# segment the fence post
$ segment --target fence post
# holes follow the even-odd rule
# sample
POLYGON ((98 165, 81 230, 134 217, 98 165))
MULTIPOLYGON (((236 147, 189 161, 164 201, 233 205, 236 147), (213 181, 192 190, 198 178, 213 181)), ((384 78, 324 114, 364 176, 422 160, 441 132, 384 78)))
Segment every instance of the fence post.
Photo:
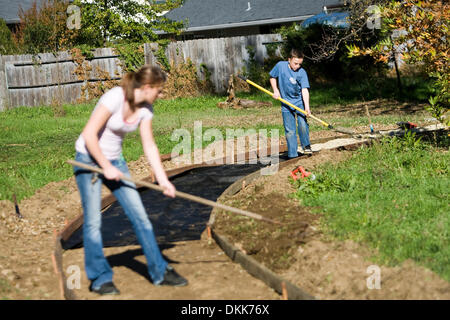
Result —
POLYGON ((0 111, 3 111, 9 108, 10 104, 8 90, 7 85, 8 87, 5 69, 5 60, 4 56, 0 55, 0 111))
POLYGON ((155 65, 157 61, 156 56, 155 58, 154 51, 156 51, 158 48, 158 44, 156 43, 145 43, 144 46, 144 52, 145 64, 148 65, 155 65))

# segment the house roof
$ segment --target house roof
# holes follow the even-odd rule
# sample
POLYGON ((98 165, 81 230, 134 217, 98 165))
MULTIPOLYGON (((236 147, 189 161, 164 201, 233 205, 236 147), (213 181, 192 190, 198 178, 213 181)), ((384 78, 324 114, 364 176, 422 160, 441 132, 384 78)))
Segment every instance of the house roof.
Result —
MULTIPOLYGON (((20 22, 19 13, 19 9, 20 7, 25 11, 32 7, 34 0, 0 0, 0 18, 5 20, 7 24, 15 24, 20 22)), ((38 6, 43 0, 36 0, 38 6)))
POLYGON ((187 26, 185 31, 197 31, 215 29, 238 27, 249 25, 256 25, 271 24, 304 20, 323 11, 323 6, 332 6, 342 4, 343 0, 318 0, 314 1, 308 0, 215 0, 185 0, 184 4, 180 7, 172 10, 165 15, 169 19, 177 21, 188 21, 187 26))

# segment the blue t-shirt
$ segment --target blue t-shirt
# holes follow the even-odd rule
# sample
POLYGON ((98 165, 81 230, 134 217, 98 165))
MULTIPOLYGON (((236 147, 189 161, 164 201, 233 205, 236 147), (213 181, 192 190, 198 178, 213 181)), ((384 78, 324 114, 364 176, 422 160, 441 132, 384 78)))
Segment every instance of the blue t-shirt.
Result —
MULTIPOLYGON (((297 71, 293 71, 289 66, 288 61, 279 61, 275 66, 270 73, 270 77, 278 79, 278 86, 280 93, 281 97, 289 102, 302 109, 304 109, 302 94, 302 88, 310 88, 308 77, 306 72, 303 68, 299 68, 297 71)), ((282 111, 292 110, 292 108, 282 102, 282 111)))

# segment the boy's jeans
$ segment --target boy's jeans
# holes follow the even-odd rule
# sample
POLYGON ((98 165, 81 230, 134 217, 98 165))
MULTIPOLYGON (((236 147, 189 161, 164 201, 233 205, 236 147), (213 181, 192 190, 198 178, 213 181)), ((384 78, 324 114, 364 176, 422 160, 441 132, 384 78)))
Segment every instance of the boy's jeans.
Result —
POLYGON ((310 145, 309 130, 309 126, 305 116, 299 112, 291 109, 282 108, 282 112, 283 122, 288 149, 288 158, 298 157, 297 149, 298 145, 297 141, 296 126, 296 118, 297 116, 298 130, 301 146, 304 148, 310 145))
MULTIPOLYGON (((97 289, 104 283, 112 281, 113 272, 104 255, 103 250, 103 245, 101 233, 101 187, 103 183, 111 190, 127 216, 131 222, 138 240, 141 245, 147 261, 148 271, 154 284, 158 284, 163 280, 164 274, 168 263, 163 258, 156 241, 152 225, 148 217, 139 194, 136 189, 136 186, 130 182, 109 180, 105 179, 103 175, 99 175, 94 183, 93 178, 94 173, 78 167, 74 167, 74 171, 81 199, 84 214, 83 235, 83 241, 85 256, 85 268, 88 279, 92 281, 92 288, 97 289)), ((76 161, 93 166, 98 166, 90 155, 76 152, 76 161)), ((111 161, 112 164, 127 176, 130 177, 127 165, 122 156, 121 159, 111 161)))

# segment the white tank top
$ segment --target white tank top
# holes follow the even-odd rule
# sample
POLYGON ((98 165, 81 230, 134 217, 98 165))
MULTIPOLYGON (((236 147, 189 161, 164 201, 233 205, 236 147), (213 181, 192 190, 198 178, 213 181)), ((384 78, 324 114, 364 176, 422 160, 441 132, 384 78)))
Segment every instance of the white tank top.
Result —
MULTIPOLYGON (((119 158, 122 152, 122 143, 126 133, 135 131, 142 120, 152 119, 153 113, 146 107, 142 107, 138 109, 138 118, 132 124, 123 119, 123 108, 125 104, 125 96, 122 87, 114 87, 103 95, 98 102, 94 110, 95 111, 100 105, 104 105, 112 114, 103 129, 98 132, 100 149, 108 160, 114 160, 119 158)), ((76 151, 81 153, 88 154, 84 139, 81 134, 80 135, 75 144, 76 151)))

